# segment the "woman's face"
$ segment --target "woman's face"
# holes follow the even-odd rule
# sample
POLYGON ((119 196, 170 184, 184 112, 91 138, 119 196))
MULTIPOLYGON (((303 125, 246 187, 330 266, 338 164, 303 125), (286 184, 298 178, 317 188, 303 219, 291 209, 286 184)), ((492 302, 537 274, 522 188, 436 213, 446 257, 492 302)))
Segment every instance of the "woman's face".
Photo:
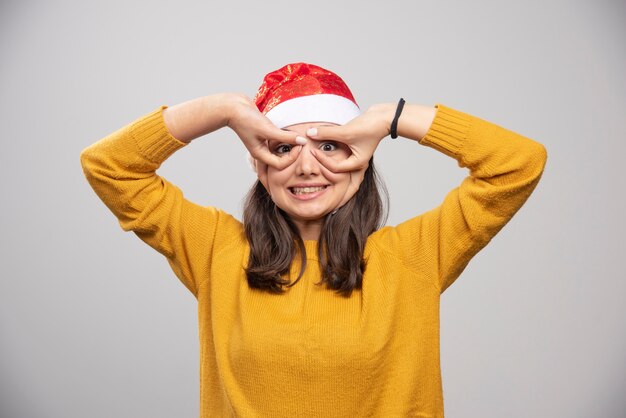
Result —
MULTIPOLYGON (((350 149, 344 144, 332 141, 318 141, 308 138, 308 142, 304 145, 295 162, 282 170, 278 170, 270 166, 267 167, 267 177, 263 183, 277 206, 289 215, 292 220, 299 226, 312 222, 319 221, 327 214, 337 209, 346 196, 351 178, 351 173, 334 173, 325 168, 311 153, 310 149, 316 149, 338 160, 342 160, 350 156, 350 149)), ((313 122, 293 125, 283 129, 296 132, 305 138, 307 129, 320 126, 334 126, 328 123, 313 122)), ((292 145, 270 141, 269 146, 273 153, 280 156, 288 153, 292 145)))

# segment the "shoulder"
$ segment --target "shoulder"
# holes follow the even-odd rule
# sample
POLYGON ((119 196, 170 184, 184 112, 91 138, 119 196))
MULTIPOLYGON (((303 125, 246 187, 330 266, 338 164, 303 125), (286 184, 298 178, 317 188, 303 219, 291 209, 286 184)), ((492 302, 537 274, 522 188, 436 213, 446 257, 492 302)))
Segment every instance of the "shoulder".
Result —
POLYGON ((213 232, 215 245, 214 252, 216 254, 221 251, 231 248, 238 247, 244 247, 247 242, 245 235, 244 227, 242 222, 226 211, 210 206, 204 207, 208 214, 215 219, 216 226, 213 232))
POLYGON ((397 226, 386 226, 369 235, 364 254, 367 264, 366 271, 379 277, 386 284, 408 282, 403 285, 413 286, 408 283, 421 286, 425 285, 429 288, 434 287, 438 292, 436 271, 433 262, 436 258, 431 252, 416 250, 415 237, 411 237, 402 229, 407 224, 414 228, 419 228, 420 217, 418 216, 397 226))
POLYGON ((413 241, 423 228, 424 218, 430 211, 409 219, 395 226, 385 226, 374 232, 368 237, 368 243, 377 246, 382 250, 394 253, 401 251, 403 247, 407 245, 407 241, 413 241))
MULTIPOLYGON (((368 256, 376 254, 377 258, 381 258, 403 262, 404 258, 405 248, 407 244, 405 234, 402 227, 405 223, 395 226, 386 226, 376 231, 369 236, 367 241, 364 256, 368 256)), ((417 217, 411 220, 414 228, 418 228, 419 221, 417 217)))

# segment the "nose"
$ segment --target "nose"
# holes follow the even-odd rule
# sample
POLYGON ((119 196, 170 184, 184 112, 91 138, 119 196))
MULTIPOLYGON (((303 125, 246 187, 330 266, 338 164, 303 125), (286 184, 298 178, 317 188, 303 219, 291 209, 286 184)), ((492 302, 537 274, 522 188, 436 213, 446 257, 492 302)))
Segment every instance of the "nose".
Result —
POLYGON ((296 174, 300 176, 312 176, 320 174, 319 161, 311 154, 310 150, 311 145, 309 140, 309 143, 305 144, 302 149, 298 157, 295 162, 296 174))

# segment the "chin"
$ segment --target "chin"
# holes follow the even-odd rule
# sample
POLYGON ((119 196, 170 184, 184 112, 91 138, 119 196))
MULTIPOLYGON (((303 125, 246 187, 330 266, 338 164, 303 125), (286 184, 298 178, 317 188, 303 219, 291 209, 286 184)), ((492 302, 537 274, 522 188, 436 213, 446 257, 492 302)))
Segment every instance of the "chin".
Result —
POLYGON ((309 222, 318 221, 324 218, 327 214, 331 212, 330 210, 325 212, 307 213, 292 213, 286 212, 291 219, 300 221, 304 221, 309 222))
POLYGON ((294 220, 311 222, 314 221, 318 221, 324 218, 328 214, 332 212, 333 208, 329 207, 323 208, 297 208, 301 210, 292 210, 295 208, 281 208, 290 218, 294 220))

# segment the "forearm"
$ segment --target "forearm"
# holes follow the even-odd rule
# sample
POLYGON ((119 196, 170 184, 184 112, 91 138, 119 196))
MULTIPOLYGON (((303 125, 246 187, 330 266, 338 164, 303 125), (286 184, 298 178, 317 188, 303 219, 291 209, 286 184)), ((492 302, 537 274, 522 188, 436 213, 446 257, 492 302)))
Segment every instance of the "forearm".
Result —
POLYGON ((435 117, 437 111, 436 107, 406 103, 404 107, 401 115, 398 121, 398 135, 410 139, 415 140, 419 142, 427 133, 435 117))
POLYGON ((155 173, 161 163, 186 144, 172 137, 163 123, 161 107, 110 134, 81 151, 80 159, 85 176, 96 193, 101 199, 121 221, 125 228, 132 229, 132 222, 138 218, 144 207, 152 198, 147 196, 154 190, 162 186, 162 182, 155 173))
POLYGON ((131 231, 157 251, 166 256, 175 273, 190 291, 197 295, 199 284, 198 280, 207 276, 209 257, 212 251, 213 239, 220 217, 216 209, 197 205, 185 199, 180 189, 165 179, 157 175, 156 171, 165 160, 176 151, 184 147, 185 143, 174 138, 165 125, 163 115, 164 110, 162 106, 101 139, 83 150, 80 156, 84 174, 95 192, 117 218, 123 230, 131 231))
POLYGON ((417 271, 424 271, 423 260, 432 260, 439 281, 438 285, 442 292, 458 277, 474 255, 482 249, 507 223, 524 204, 539 182, 546 163, 547 152, 542 144, 490 122, 439 104, 436 115, 426 135, 420 139, 420 144, 434 149, 456 159, 460 167, 469 168, 470 174, 460 184, 449 192, 441 205, 396 227, 393 231, 395 238, 403 242, 405 263, 417 271))
MULTIPOLYGON (((397 130, 398 135, 406 138, 414 140, 419 142, 427 133, 436 115, 437 109, 433 106, 405 103, 401 114, 398 121, 397 130)), ((384 115, 384 119, 389 123, 389 129, 397 108, 397 103, 385 103, 376 105, 384 115)))
POLYGON ((164 122, 171 135, 182 142, 188 143, 194 139, 215 131, 227 125, 233 103, 242 99, 239 95, 230 93, 223 93, 197 98, 168 108, 163 111, 164 122))

